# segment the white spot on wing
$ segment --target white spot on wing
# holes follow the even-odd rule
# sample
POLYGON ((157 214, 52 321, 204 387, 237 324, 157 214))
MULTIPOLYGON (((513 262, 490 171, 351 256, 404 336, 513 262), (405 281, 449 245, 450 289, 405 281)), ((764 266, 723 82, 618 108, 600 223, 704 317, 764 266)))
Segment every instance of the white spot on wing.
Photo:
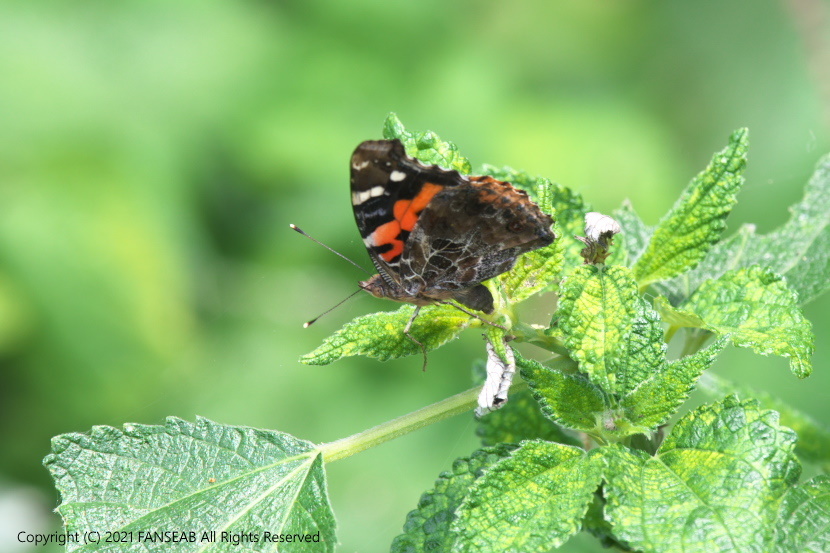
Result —
POLYGON ((389 177, 391 181, 395 182, 399 182, 405 179, 407 175, 403 172, 395 170, 391 172, 389 177))
POLYGON ((369 160, 364 160, 364 161, 357 163, 357 162, 352 164, 352 168, 357 171, 360 171, 366 168, 369 164, 369 160))
POLYGON ((352 191, 352 201, 353 205, 359 205, 371 198, 380 196, 385 193, 385 188, 382 186, 376 186, 370 189, 361 191, 352 191))

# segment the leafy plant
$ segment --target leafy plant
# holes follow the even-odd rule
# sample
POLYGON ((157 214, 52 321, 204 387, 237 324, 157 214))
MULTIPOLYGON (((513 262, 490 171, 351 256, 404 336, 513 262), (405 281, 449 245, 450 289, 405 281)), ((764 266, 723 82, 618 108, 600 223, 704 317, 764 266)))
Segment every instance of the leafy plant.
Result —
MULTIPOLYGON (((513 270, 487 283, 496 301, 492 320, 505 328, 486 327, 491 343, 530 343, 550 351, 552 358, 542 363, 512 351, 522 376, 505 408, 480 418, 478 431, 484 447, 455 462, 422 497, 391 546, 392 552, 543 552, 556 548, 582 529, 622 551, 830 551, 830 479, 824 475, 800 483, 802 462, 826 469, 830 464, 830 431, 791 406, 704 373, 729 344, 787 357, 798 378, 810 375, 814 335, 799 306, 830 288, 830 155, 820 163, 790 221, 772 233, 759 237, 750 226, 724 238, 725 222, 742 184, 748 146, 746 130, 737 130, 705 170, 693 179, 669 213, 653 228, 646 226, 628 204, 614 214, 624 230, 606 263, 583 262, 577 239, 590 208, 579 195, 550 181, 508 168, 483 167, 482 172, 526 188, 543 209, 555 215, 557 242, 522 257, 513 270), (547 328, 521 322, 515 305, 547 290, 558 294, 558 308, 547 328), (718 399, 689 412, 679 412, 698 383, 718 399), (682 354, 670 360, 666 342, 682 339, 682 354)), ((327 499, 325 465, 444 418, 472 410, 478 390, 472 389, 349 438, 326 444, 312 444, 281 432, 171 419, 163 426, 96 427, 89 433, 57 436, 45 461, 63 498, 59 509, 68 530, 83 538, 67 548, 88 551, 167 550, 175 540, 177 551, 334 551, 335 519, 327 499)), ((396 311, 358 317, 300 360, 309 364, 327 364, 345 356, 364 355, 384 360, 421 352, 402 332, 414 308, 407 304, 396 311)), ((401 139, 413 157, 468 173, 471 166, 454 145, 430 133, 411 133, 390 115, 383 135, 401 139)), ((411 333, 429 348, 436 348, 483 321, 444 304, 423 309, 411 333)))

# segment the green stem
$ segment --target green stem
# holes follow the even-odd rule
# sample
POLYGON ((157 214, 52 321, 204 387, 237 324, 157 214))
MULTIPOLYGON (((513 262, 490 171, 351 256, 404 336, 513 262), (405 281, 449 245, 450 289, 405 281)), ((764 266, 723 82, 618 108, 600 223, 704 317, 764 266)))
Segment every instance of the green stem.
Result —
POLYGON ((562 356, 567 356, 569 353, 562 341, 552 336, 545 335, 543 330, 523 323, 515 323, 510 332, 516 337, 517 342, 522 342, 532 344, 562 356))
POLYGON ((702 329, 696 329, 687 333, 687 335, 683 350, 681 353, 681 358, 695 353, 702 349, 705 343, 711 335, 711 333, 702 329))
MULTIPOLYGON (((325 462, 331 462, 345 458, 418 429, 473 409, 477 404, 477 397, 480 391, 480 387, 475 387, 428 406, 348 437, 321 445, 318 450, 322 453, 325 462)), ((526 383, 518 378, 512 389, 513 393, 520 391, 526 387, 526 383)))

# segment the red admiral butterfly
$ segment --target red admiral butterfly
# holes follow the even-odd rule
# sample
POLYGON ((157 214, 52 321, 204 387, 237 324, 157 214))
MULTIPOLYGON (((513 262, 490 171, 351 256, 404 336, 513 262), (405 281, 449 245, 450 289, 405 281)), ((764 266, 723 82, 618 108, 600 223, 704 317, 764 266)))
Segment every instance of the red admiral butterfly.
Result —
POLYGON ((465 176, 456 171, 426 165, 406 155, 403 144, 397 139, 361 142, 351 157, 351 196, 357 226, 378 273, 359 285, 374 296, 418 305, 404 333, 423 348, 408 332, 420 306, 453 300, 466 307, 489 314, 494 311, 493 296, 483 282, 510 270, 519 255, 551 244, 556 237, 550 228, 554 220, 530 200, 526 192, 488 176, 465 176))

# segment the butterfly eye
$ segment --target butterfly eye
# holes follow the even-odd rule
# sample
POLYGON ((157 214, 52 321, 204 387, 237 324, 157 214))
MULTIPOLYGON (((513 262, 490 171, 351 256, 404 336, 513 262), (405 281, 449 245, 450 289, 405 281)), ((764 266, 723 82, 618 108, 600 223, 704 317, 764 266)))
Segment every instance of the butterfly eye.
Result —
POLYGON ((511 221, 507 226, 507 230, 511 232, 517 233, 523 231, 524 227, 521 222, 517 221, 511 221))

